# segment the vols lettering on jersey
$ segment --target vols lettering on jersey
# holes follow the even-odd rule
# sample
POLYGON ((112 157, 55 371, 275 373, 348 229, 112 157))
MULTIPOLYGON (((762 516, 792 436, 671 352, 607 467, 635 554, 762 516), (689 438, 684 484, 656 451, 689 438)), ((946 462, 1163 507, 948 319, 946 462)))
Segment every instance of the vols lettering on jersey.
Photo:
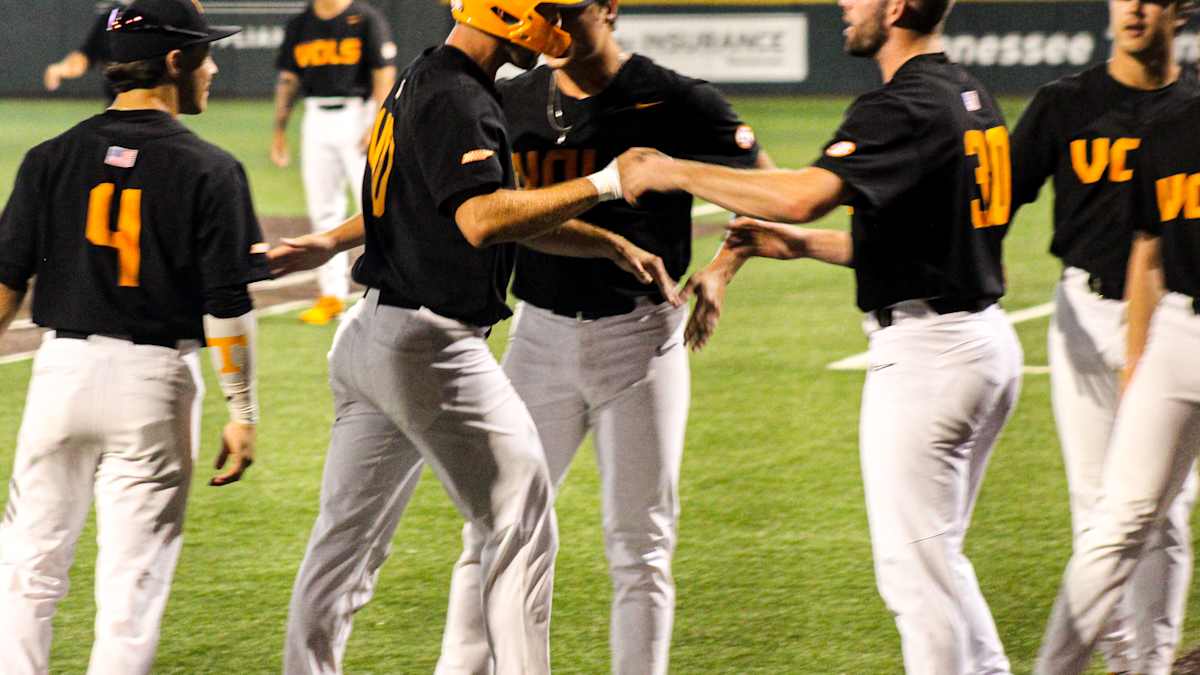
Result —
POLYGON ((1070 156, 1072 166, 1081 183, 1088 184, 1096 183, 1105 176, 1105 170, 1108 169, 1108 179, 1112 182, 1125 182, 1132 179, 1134 173, 1126 166, 1129 153, 1139 147, 1141 142, 1139 138, 1121 138, 1113 139, 1101 137, 1090 139, 1090 154, 1088 139, 1075 139, 1070 142, 1070 156))
POLYGON ((394 135, 394 117, 385 106, 377 114, 372 133, 367 155, 372 214, 376 217, 383 217, 386 207, 386 197, 388 185, 394 163, 395 148, 394 135))
POLYGON ((295 62, 301 68, 307 68, 332 65, 355 65, 361 60, 362 52, 362 40, 358 38, 348 38, 340 40, 328 39, 314 40, 296 45, 293 49, 295 62))
POLYGON ((543 151, 533 150, 523 153, 513 153, 513 165, 518 177, 518 182, 523 188, 530 189, 539 188, 575 179, 595 172, 597 150, 588 148, 555 148, 543 151))
POLYGON ((1165 222, 1176 220, 1182 215, 1187 220, 1200 220, 1200 173, 1189 174, 1179 173, 1155 181, 1156 195, 1160 221, 1165 222))
POLYGON ((309 97, 355 97, 366 98, 371 94, 373 70, 393 65, 396 50, 385 21, 375 8, 365 2, 355 0, 343 13, 330 19, 319 19, 310 3, 305 10, 288 21, 276 60, 276 68, 294 73, 300 78, 302 96, 309 97))
POLYGON ((1162 89, 1146 91, 1124 87, 1110 76, 1103 62, 1083 72, 1041 86, 1013 133, 1013 209, 1035 201, 1042 184, 1051 177, 1054 189, 1054 232, 1050 250, 1067 266, 1088 271, 1094 290, 1108 299, 1122 299, 1134 223, 1130 197, 1141 161, 1145 125, 1200 92, 1194 78, 1182 79, 1162 89))
MULTIPOLYGON (((523 188, 539 188, 593 173, 629 147, 656 147, 673 156, 743 167, 754 166, 758 151, 752 131, 740 121, 730 106, 711 85, 673 72, 636 53, 626 61, 602 93, 581 100, 564 95, 552 83, 552 70, 543 66, 509 80, 497 82, 513 146, 512 163, 523 188), (547 118, 547 107, 559 106, 558 126, 553 126, 547 118)), ((513 290, 515 297, 538 307, 569 315, 609 316, 631 312, 640 296, 659 304, 663 299, 654 286, 642 284, 607 260, 566 258, 519 247, 513 290)), ((690 264, 692 197, 685 193, 647 195, 636 208, 618 200, 599 204, 579 217, 586 222, 615 232, 662 258, 668 273, 678 280, 690 264)))

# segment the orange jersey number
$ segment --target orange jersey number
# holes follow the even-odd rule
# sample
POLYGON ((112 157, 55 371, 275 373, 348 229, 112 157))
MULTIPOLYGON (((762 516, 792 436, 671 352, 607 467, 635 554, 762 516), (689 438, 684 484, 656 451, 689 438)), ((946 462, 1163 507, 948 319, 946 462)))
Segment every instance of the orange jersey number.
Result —
POLYGON ((1009 221, 1011 209, 1011 166, 1008 130, 1002 125, 985 130, 968 130, 964 136, 964 145, 967 156, 976 156, 979 165, 975 171, 975 177, 980 189, 981 199, 971 199, 972 224, 976 229, 1004 225, 1009 221))
POLYGON ((115 188, 114 183, 101 183, 90 190, 86 229, 86 240, 97 246, 113 248, 118 252, 119 285, 123 287, 135 287, 139 286, 140 264, 141 202, 142 191, 138 189, 126 189, 121 191, 116 232, 110 229, 110 210, 115 188))

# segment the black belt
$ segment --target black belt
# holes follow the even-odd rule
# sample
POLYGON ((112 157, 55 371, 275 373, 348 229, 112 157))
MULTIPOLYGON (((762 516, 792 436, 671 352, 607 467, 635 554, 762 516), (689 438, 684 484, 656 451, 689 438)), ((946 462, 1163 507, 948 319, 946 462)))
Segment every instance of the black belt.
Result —
POLYGON ((346 106, 346 103, 318 103, 317 106, 320 110, 329 111, 343 110, 346 106))
POLYGON ((1114 282, 1108 281, 1093 273, 1089 273, 1088 282, 1088 286, 1090 291, 1106 299, 1115 300, 1124 300, 1124 289, 1121 285, 1114 282))
MULTIPOLYGON (((972 312, 982 311, 996 302, 991 299, 978 299, 964 300, 948 298, 933 298, 925 301, 931 309, 940 315, 963 311, 972 312)), ((894 322, 893 305, 872 311, 872 313, 881 328, 890 327, 894 322)))
POLYGON ((605 309, 580 310, 558 309, 550 309, 553 314, 565 317, 581 320, 594 320, 627 314, 634 310, 631 308, 609 308, 605 309))
POLYGON ((378 291, 378 303, 381 304, 401 308, 415 310, 420 309, 421 304, 410 300, 402 296, 381 288, 378 291))
POLYGON ((71 330, 55 329, 55 337, 60 338, 85 340, 92 335, 128 341, 138 345, 150 345, 164 347, 173 349, 177 348, 178 340, 173 338, 165 338, 145 336, 129 336, 113 334, 97 333, 89 333, 71 330))

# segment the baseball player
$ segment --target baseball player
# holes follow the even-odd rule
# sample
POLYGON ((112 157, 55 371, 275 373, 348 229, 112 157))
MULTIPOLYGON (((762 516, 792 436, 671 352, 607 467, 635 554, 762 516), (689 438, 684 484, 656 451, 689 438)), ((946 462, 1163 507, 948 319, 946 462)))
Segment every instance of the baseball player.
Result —
MULTIPOLYGON (((49 64, 44 71, 43 76, 44 87, 48 91, 57 91, 61 85, 62 80, 83 77, 91 67, 102 67, 109 59, 109 51, 106 33, 107 25, 112 15, 128 4, 128 0, 113 4, 95 16, 83 43, 79 48, 70 52, 59 61, 49 64)), ((115 92, 105 83, 105 92, 109 100, 115 96, 115 92)))
POLYGON ((529 69, 539 53, 561 56, 570 37, 556 26, 558 3, 535 0, 463 0, 451 6, 456 23, 443 45, 429 50, 407 67, 376 118, 364 185, 364 213, 332 231, 288 241, 273 252, 273 267, 282 273, 313 266, 365 240, 365 253, 354 266, 354 279, 369 289, 343 320, 330 353, 330 377, 336 412, 322 487, 321 509, 292 593, 283 667, 286 673, 339 673, 353 613, 368 601, 395 528, 425 461, 434 470, 478 539, 481 563, 475 568, 488 650, 497 674, 528 675, 549 672, 548 629, 557 538, 551 504, 553 489, 534 421, 484 341, 491 325, 511 315, 504 301, 518 242, 532 239, 545 249, 614 259, 645 282, 655 281, 669 300, 679 303, 662 260, 618 235, 578 221, 558 226, 603 201, 620 198, 616 163, 584 177, 537 190, 515 191, 509 139, 494 84, 496 70, 507 61, 529 69))
MULTIPOLYGON (((554 486, 559 487, 586 433, 594 432, 602 482, 604 530, 613 591, 610 641, 613 673, 667 673, 675 592, 671 569, 679 513, 678 486, 689 397, 689 369, 682 338, 686 307, 673 307, 655 286, 639 282, 606 260, 573 258, 522 246, 518 249, 513 292, 520 300, 502 367, 536 423, 554 486)), ((623 53, 612 35, 617 15, 616 0, 599 0, 561 11, 562 26, 573 38, 567 56, 498 85, 512 143, 514 168, 525 188, 543 187, 589 173, 631 147, 656 143, 676 154, 748 167, 760 156, 753 134, 712 86, 665 69, 642 55, 623 53)), ((583 221, 617 233, 662 258, 672 279, 680 279, 691 259, 691 195, 676 192, 636 208, 618 200, 600 204, 580 216, 583 221)), ((465 549, 455 569, 440 667, 440 673, 491 673, 480 594, 481 539, 468 523, 464 532, 465 549)))
MULTIPOLYGON (((289 162, 286 128, 297 95, 305 97, 305 111, 302 129, 301 167, 309 216, 314 233, 336 228, 347 216, 347 189, 359 199, 371 120, 394 83, 396 46, 385 18, 364 0, 314 0, 299 14, 288 21, 276 61, 279 74, 275 95, 275 120, 271 157, 276 166, 285 167, 289 162)), ((300 314, 301 321, 321 326, 343 313, 343 298, 349 294, 348 252, 336 256, 318 270, 319 296, 312 307, 300 314)))
POLYGON ((870 343, 870 367, 862 397, 860 440, 863 477, 878 587, 900 630, 906 672, 923 674, 1008 673, 1009 664, 962 544, 991 450, 1018 396, 1022 355, 1015 333, 995 302, 1004 292, 1000 247, 1007 228, 1010 190, 1007 132, 998 105, 980 83, 940 52, 941 26, 950 4, 944 0, 842 0, 847 52, 875 59, 886 84, 856 100, 815 165, 798 171, 740 170, 678 160, 644 149, 631 151, 639 161, 621 165, 625 197, 642 200, 647 190, 682 189, 739 213, 792 222, 811 222, 841 204, 854 206, 851 232, 797 228, 745 217, 732 224, 727 246, 742 257, 811 258, 855 268, 858 302, 870 343))
POLYGON ((112 58, 105 75, 118 94, 111 108, 28 152, 0 221, 0 330, 9 324, 34 276, 33 321, 49 329, 35 358, 0 537, 0 651, 5 675, 48 674, 52 621, 57 603, 66 593, 74 548, 95 495, 98 538, 95 638, 88 673, 105 675, 149 673, 155 655, 160 622, 180 548, 184 511, 196 456, 202 388, 197 351, 205 335, 230 411, 216 468, 231 467, 209 483, 222 486, 237 481, 253 461, 257 418, 254 370, 255 319, 246 285, 269 274, 243 168, 232 156, 192 134, 175 116, 203 112, 215 68, 207 44, 237 32, 237 27, 210 26, 191 0, 136 0, 110 21, 108 32, 112 58))
MULTIPOLYGON (((1182 2, 1109 1, 1112 52, 1108 62, 1041 87, 1013 134, 1013 208, 1034 201, 1043 182, 1053 176, 1055 200, 1054 236, 1050 251, 1063 261, 1064 271, 1056 292, 1048 342, 1052 400, 1069 484, 1074 542, 1093 526, 1101 498, 1106 455, 1119 400, 1119 377, 1124 358, 1125 274, 1133 232, 1131 197, 1143 125, 1154 116, 1200 93, 1193 78, 1181 78, 1173 47, 1174 35, 1183 26, 1182 2)), ((1111 672, 1169 673, 1180 632, 1192 567, 1189 520, 1197 489, 1192 477, 1150 540, 1124 601, 1119 604, 1097 644, 1111 672)))
POLYGON ((1035 672, 1044 675, 1081 674, 1088 664, 1094 644, 1102 634, 1130 579, 1145 563, 1142 552, 1169 516, 1190 477, 1200 442, 1200 166, 1200 98, 1194 97, 1176 110, 1165 114, 1142 135, 1132 215, 1137 228, 1132 247, 1126 286, 1128 313, 1126 376, 1130 381, 1123 395, 1104 466, 1097 515, 1078 539, 1044 637, 1035 672))

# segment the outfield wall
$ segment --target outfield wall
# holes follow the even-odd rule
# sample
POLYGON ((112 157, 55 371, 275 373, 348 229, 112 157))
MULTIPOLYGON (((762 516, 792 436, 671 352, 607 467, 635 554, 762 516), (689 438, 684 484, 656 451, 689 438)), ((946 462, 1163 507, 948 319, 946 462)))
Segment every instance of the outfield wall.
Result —
MULTIPOLYGON (((879 83, 873 63, 842 55, 841 10, 830 2, 772 2, 768 0, 623 0, 616 37, 628 49, 644 53, 677 70, 713 81, 732 92, 839 94, 860 92, 879 83)), ((955 7, 947 26, 946 49, 954 59, 968 66, 997 93, 1028 93, 1045 82, 1103 60, 1109 52, 1106 3, 1095 0, 1063 1, 963 1, 955 7)), ((41 96, 41 69, 80 43, 97 5, 91 0, 6 0, 8 17, 0 26, 0 57, 5 65, 0 75, 0 96, 41 96)), ((274 54, 282 38, 282 22, 305 4, 300 0, 216 0, 205 3, 211 22, 243 25, 244 32, 217 45, 216 58, 222 71, 213 86, 219 95, 266 96, 272 92, 274 54)), ((440 41, 452 25, 446 5, 436 0, 369 0, 390 18, 402 62, 407 62, 425 47, 440 41)), ((1193 22, 1176 43, 1180 58, 1187 64, 1200 64, 1200 24, 1193 22)), ((82 81, 66 83, 60 96, 94 95, 99 89, 99 78, 94 72, 82 81)))

